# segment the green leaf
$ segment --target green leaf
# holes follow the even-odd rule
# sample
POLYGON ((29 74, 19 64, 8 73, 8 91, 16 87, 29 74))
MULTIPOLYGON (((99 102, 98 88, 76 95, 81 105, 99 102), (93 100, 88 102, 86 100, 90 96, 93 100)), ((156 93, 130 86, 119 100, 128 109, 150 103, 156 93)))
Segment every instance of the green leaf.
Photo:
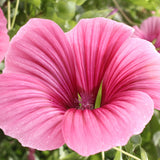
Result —
POLYGON ((83 157, 75 152, 72 152, 68 154, 64 157, 59 159, 62 160, 85 160, 87 158, 83 157))
POLYGON ((84 157, 75 152, 71 150, 68 150, 65 146, 65 145, 59 148, 59 155, 60 155, 59 159, 62 160, 84 160, 87 158, 85 157, 84 157))
POLYGON ((56 6, 56 10, 57 16, 61 18, 66 20, 70 20, 74 17, 76 8, 76 3, 74 1, 70 1, 62 0, 63 1, 59 1, 56 6))
POLYGON ((5 137, 5 136, 2 130, 0 128, 0 144, 2 142, 5 137))
POLYGON ((133 153, 136 147, 140 145, 141 145, 142 141, 142 139, 140 135, 135 135, 131 137, 129 141, 125 147, 126 151, 130 153, 133 153))
POLYGON ((4 3, 5 2, 7 1, 5 0, 0 0, 0 5, 1 7, 4 3))
POLYGON ((53 13, 53 8, 51 7, 47 7, 47 15, 43 17, 49 19, 50 19, 54 21, 56 23, 64 30, 65 26, 64 28, 65 23, 65 20, 59 17, 58 17, 56 13, 53 13), (50 14, 49 15, 49 13, 50 13, 50 14))
POLYGON ((89 160, 102 160, 101 157, 102 156, 98 156, 101 154, 96 154, 91 156, 90 155, 89 160))
POLYGON ((16 24, 12 30, 10 30, 8 34, 9 34, 10 38, 11 38, 17 33, 20 28, 20 26, 16 24))
POLYGON ((105 17, 112 11, 108 9, 100 10, 95 10, 97 9, 93 10, 90 10, 86 12, 83 13, 80 17, 80 19, 84 18, 88 18, 101 17, 105 17))
POLYGON ((116 150, 114 149, 110 149, 109 151, 105 152, 105 157, 107 157, 109 159, 114 159, 116 152, 116 150))
POLYGON ((115 156, 114 160, 123 160, 122 155, 123 154, 119 151, 117 151, 115 155, 115 156))
POLYGON ((76 4, 79 6, 86 2, 88 0, 76 0, 76 4))
POLYGON ((155 146, 152 141, 149 142, 142 145, 142 146, 145 150, 147 153, 149 157, 149 160, 157 160, 158 156, 156 147, 155 146))
POLYGON ((147 154, 143 148, 141 146, 140 150, 141 154, 141 160, 148 160, 148 158, 147 154))
POLYGON ((97 98, 96 96, 95 108, 100 108, 102 95, 102 83, 101 83, 98 91, 97 98))
POLYGON ((155 146, 160 146, 160 131, 156 132, 153 136, 153 141, 155 146))
POLYGON ((77 22, 72 20, 67 23, 69 23, 69 27, 67 28, 72 29, 77 23, 77 22))
POLYGON ((135 135, 131 137, 130 140, 132 144, 137 145, 141 145, 142 141, 141 136, 139 135, 135 135))
POLYGON ((154 115, 153 115, 151 120, 149 124, 151 133, 152 133, 152 137, 154 134, 155 133, 160 130, 160 124, 157 117, 154 115))
POLYGON ((145 143, 149 143, 152 139, 152 137, 150 129, 149 124, 148 124, 143 131, 141 135, 142 137, 142 141, 145 143))
POLYGON ((154 10, 156 8, 155 3, 153 0, 128 0, 133 4, 139 6, 141 6, 145 8, 150 10, 154 10))
POLYGON ((41 0, 28 0, 27 2, 32 4, 38 8, 40 8, 41 4, 41 0))

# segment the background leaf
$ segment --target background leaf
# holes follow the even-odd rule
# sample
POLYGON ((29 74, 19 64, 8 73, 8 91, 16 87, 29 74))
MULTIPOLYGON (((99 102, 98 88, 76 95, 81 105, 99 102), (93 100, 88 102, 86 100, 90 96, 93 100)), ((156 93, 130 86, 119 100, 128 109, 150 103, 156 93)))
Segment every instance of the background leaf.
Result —
MULTIPOLYGON (((119 151, 117 151, 115 155, 115 156, 114 160, 123 160, 122 155, 123 154, 119 151)), ((122 149, 122 147, 119 148, 122 149)))
POLYGON ((147 154, 143 148, 141 146, 140 150, 141 154, 141 160, 148 160, 148 158, 147 154))

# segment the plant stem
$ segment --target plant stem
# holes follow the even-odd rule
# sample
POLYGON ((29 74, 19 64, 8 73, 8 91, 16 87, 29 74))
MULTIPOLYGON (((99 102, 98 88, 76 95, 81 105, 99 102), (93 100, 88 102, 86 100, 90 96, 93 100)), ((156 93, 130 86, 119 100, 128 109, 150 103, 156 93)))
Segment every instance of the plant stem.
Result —
POLYGON ((14 16, 12 21, 11 30, 14 26, 15 22, 18 10, 19 2, 19 0, 17 0, 16 3, 15 11, 14 16))
POLYGON ((136 23, 132 22, 130 19, 121 8, 116 0, 113 0, 113 2, 119 11, 126 20, 130 25, 136 25, 136 23))
POLYGON ((103 152, 105 151, 101 152, 102 156, 102 160, 105 160, 105 152, 103 152))
POLYGON ((11 28, 11 19, 10 14, 11 16, 10 11, 11 7, 10 6, 10 0, 8 0, 7 4, 8 10, 7 8, 8 16, 7 17, 8 21, 7 19, 8 23, 8 32, 11 28))
POLYGON ((127 152, 126 152, 123 150, 119 148, 115 147, 112 148, 114 149, 132 158, 136 160, 141 160, 141 159, 127 152))

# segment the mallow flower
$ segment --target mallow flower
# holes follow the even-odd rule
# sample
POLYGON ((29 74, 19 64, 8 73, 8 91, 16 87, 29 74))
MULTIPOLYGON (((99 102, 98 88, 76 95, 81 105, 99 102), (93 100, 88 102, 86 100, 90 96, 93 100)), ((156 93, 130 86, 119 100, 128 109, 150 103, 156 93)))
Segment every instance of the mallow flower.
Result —
POLYGON ((130 38, 133 32, 133 28, 121 23, 104 18, 82 19, 71 31, 64 33, 58 25, 52 21, 43 19, 32 19, 25 25, 21 28, 11 41, 6 57, 4 73, 0 75, 0 86, 1 90, 0 103, 0 128, 2 128, 5 134, 18 139, 21 144, 25 146, 40 150, 52 150, 58 148, 66 143, 72 149, 81 155, 86 156, 110 149, 115 146, 125 145, 132 135, 141 133, 145 126, 150 120, 153 114, 154 108, 160 109, 160 56, 151 43, 147 41, 137 38, 130 38), (101 100, 98 106, 95 106, 98 93, 101 87, 101 100))
POLYGON ((160 51, 160 17, 150 17, 148 18, 142 22, 143 23, 139 26, 141 27, 136 26, 132 27, 136 30, 135 31, 133 35, 134 37, 138 37, 149 41, 153 43, 158 51, 159 53, 160 51))
POLYGON ((9 37, 7 33, 7 29, 6 26, 7 22, 6 18, 5 18, 2 10, 1 9, 0 7, 0 63, 4 58, 5 54, 7 51, 9 44, 9 37))

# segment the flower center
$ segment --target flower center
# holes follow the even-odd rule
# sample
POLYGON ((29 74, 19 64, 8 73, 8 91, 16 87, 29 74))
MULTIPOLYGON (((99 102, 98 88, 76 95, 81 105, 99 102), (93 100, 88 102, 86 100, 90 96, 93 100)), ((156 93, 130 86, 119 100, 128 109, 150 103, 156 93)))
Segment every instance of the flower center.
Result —
POLYGON ((79 95, 81 94, 78 94, 78 99, 79 105, 75 108, 83 110, 86 109, 90 109, 90 110, 94 109, 94 99, 92 95, 88 95, 83 93, 84 94, 79 95))
POLYGON ((89 95, 84 93, 82 94, 78 94, 78 106, 75 107, 78 109, 82 109, 80 110, 88 109, 92 110, 93 109, 99 108, 101 104, 102 90, 102 82, 101 84, 98 91, 96 98, 95 100, 95 96, 91 95, 91 94, 89 95))

